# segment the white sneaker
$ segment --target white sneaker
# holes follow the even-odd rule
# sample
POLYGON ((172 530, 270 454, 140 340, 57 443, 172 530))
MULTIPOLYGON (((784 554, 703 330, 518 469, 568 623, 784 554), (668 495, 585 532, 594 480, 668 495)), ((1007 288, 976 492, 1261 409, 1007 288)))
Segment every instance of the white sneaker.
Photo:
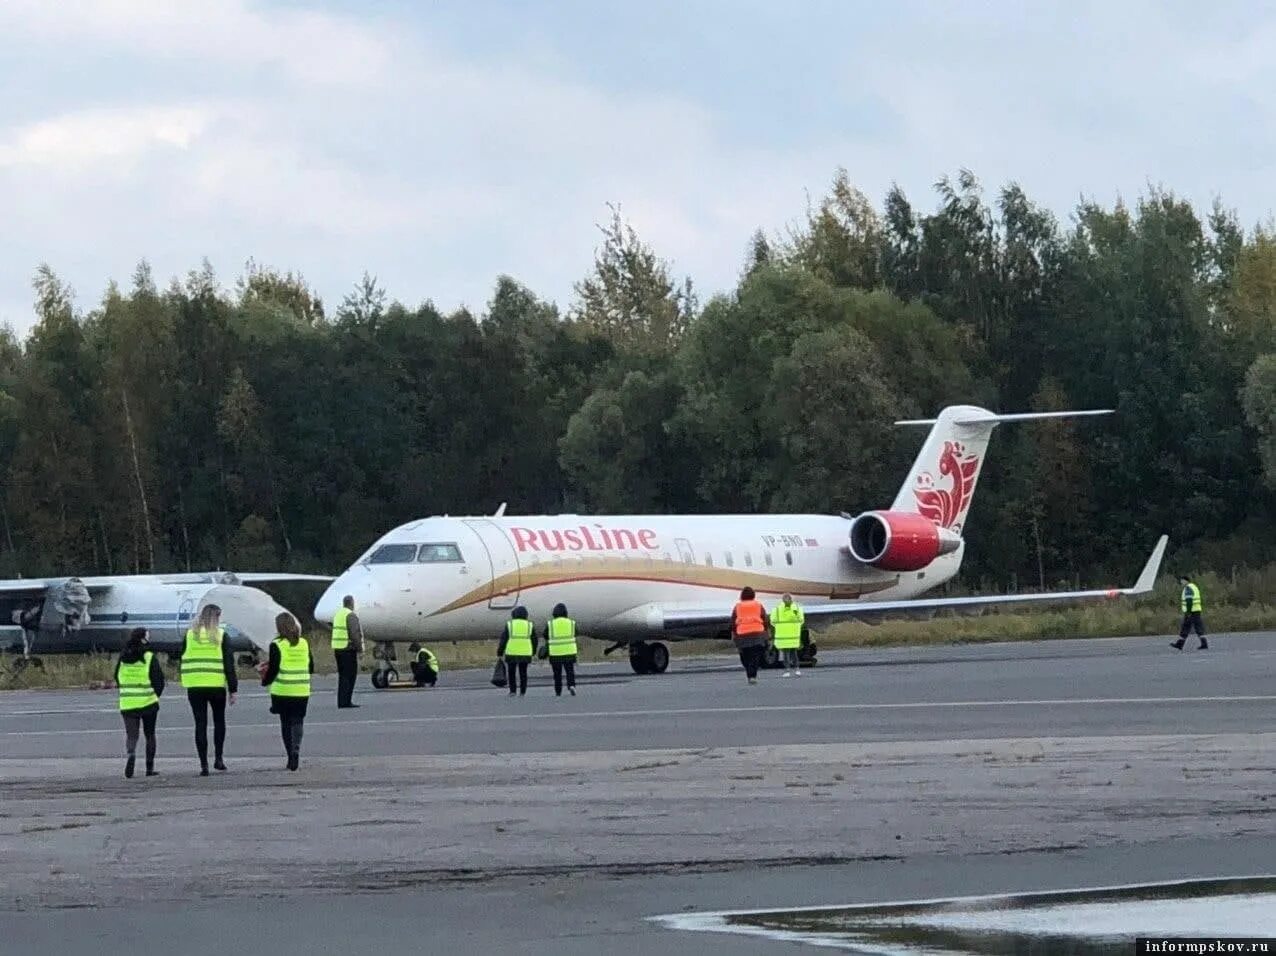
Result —
POLYGON ((791 672, 786 670, 782 676, 785 677, 790 677, 792 676, 791 672))
POLYGON ((796 676, 800 677, 801 673, 800 669, 797 669, 795 675, 796 676))

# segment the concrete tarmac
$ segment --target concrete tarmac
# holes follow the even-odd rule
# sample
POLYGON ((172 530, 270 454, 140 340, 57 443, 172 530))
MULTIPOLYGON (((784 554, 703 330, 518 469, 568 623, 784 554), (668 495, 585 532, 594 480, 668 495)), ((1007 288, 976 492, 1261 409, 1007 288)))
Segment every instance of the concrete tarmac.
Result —
POLYGON ((10 692, 0 698, 0 940, 21 940, 15 952, 100 953, 104 938, 137 954, 165 951, 206 927, 218 938, 243 923, 240 952, 309 953, 397 946, 519 952, 776 952, 777 945, 744 938, 677 934, 646 919, 667 912, 1071 887, 1123 880, 1266 873, 1276 845, 1276 635, 1217 637, 1208 652, 1174 652, 1162 638, 827 653, 798 680, 767 671, 755 688, 726 660, 674 661, 664 677, 636 677, 624 662, 582 668, 579 697, 554 698, 546 664, 535 665, 528 697, 513 698, 487 684, 488 671, 446 672, 435 690, 375 692, 361 682, 360 710, 337 712, 330 681, 321 680, 308 717, 301 772, 288 774, 265 696, 247 683, 231 714, 226 775, 196 777, 190 715, 178 686, 166 695, 160 718, 160 779, 122 779, 122 731, 112 692, 10 692), (301 917, 299 929, 286 931, 273 922, 301 917))

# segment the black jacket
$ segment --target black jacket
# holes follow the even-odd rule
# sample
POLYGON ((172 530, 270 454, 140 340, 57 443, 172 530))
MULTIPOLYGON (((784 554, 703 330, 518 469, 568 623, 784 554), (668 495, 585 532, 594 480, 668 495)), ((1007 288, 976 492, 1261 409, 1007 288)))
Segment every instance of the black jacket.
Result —
MULTIPOLYGON (((149 677, 151 685, 158 697, 163 694, 166 684, 166 680, 160 663, 158 654, 153 654, 149 670, 149 677)), ((118 686, 120 663, 133 664, 142 660, 146 649, 132 649, 126 648, 121 654, 117 662, 113 677, 114 681, 118 686)))

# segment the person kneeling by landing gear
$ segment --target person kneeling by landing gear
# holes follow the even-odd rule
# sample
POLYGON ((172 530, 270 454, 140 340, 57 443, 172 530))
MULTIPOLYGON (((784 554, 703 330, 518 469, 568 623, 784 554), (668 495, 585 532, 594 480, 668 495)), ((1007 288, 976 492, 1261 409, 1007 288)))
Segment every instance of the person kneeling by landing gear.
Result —
POLYGON ((409 650, 414 656, 410 663, 414 681, 417 687, 435 686, 440 670, 437 656, 431 651, 415 642, 410 645, 409 650))

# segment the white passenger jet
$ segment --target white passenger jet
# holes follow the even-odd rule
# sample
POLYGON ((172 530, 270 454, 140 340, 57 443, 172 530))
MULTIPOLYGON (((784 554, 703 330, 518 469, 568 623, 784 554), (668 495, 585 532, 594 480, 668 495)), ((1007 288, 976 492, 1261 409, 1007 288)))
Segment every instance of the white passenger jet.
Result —
MULTIPOLYGON (((556 603, 564 602, 584 635, 613 642, 608 652, 627 645, 635 673, 662 673, 669 664, 665 641, 727 637, 731 612, 741 587, 752 586, 768 610, 786 591, 803 605, 808 624, 942 610, 1082 601, 1145 593, 1153 586, 1168 540, 1162 536, 1132 588, 924 599, 917 596, 946 582, 958 572, 964 551, 962 532, 991 435, 997 423, 1111 413, 1107 410, 999 415, 974 406, 951 406, 934 419, 897 424, 933 426, 892 506, 851 517, 808 514, 691 516, 506 516, 432 517, 410 522, 387 533, 329 587, 315 610, 318 620, 329 621, 345 595, 353 596, 366 637, 383 645, 377 656, 393 660, 393 642, 496 639, 515 605, 524 605, 540 628, 556 603)), ((817 647, 804 635, 803 657, 813 658, 817 647)))
POLYGON ((275 616, 285 610, 270 595, 251 585, 295 581, 332 581, 331 577, 278 573, 209 572, 188 574, 0 580, 0 649, 20 653, 19 666, 41 663, 32 653, 81 653, 119 649, 133 628, 141 626, 149 629, 151 646, 162 653, 179 654, 189 623, 207 603, 219 606, 232 649, 254 658, 275 638, 275 616))

